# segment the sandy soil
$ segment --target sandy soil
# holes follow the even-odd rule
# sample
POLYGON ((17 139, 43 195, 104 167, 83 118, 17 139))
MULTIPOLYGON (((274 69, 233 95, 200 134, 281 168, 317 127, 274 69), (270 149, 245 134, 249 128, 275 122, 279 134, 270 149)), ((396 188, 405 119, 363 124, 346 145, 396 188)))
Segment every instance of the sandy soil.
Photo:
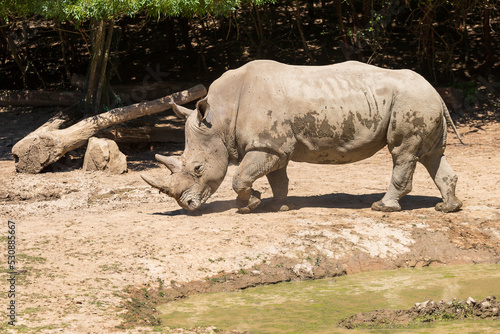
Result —
MULTIPOLYGON (((180 291, 189 282, 200 282, 232 272, 238 287, 276 281, 276 273, 269 268, 286 268, 283 279, 300 279, 381 269, 465 263, 500 262, 500 123, 459 126, 467 146, 460 145, 450 132, 447 157, 459 177, 457 196, 465 202, 461 212, 446 214, 435 211, 433 206, 440 201, 439 192, 422 166, 417 166, 412 193, 402 200, 403 211, 391 214, 371 211, 371 204, 383 196, 390 178, 392 163, 386 148, 369 159, 351 165, 328 166, 291 163, 289 169, 291 199, 296 209, 288 212, 267 212, 264 204, 256 213, 241 215, 236 213, 235 194, 231 188, 231 179, 236 167, 231 167, 225 181, 217 192, 197 214, 190 214, 179 208, 175 201, 159 193, 141 181, 140 173, 158 174, 167 173, 165 169, 151 162, 154 153, 165 153, 166 149, 129 156, 129 172, 119 176, 96 172, 85 173, 80 170, 42 173, 37 175, 16 174, 13 162, 5 154, 0 161, 0 199, 2 268, 6 268, 8 219, 16 223, 17 327, 26 331, 80 333, 127 332, 116 327, 123 323, 123 314, 127 313, 124 291, 127 287, 148 288, 159 285, 180 291)), ((8 128, 2 138, 3 152, 24 132, 8 128)), ((6 325, 7 292, 2 288, 1 297, 0 323, 6 325)), ((264 178, 254 185, 266 198, 271 198, 271 189, 264 178)), ((3 269, 0 276, 3 283, 10 274, 3 269)), ((151 332, 152 327, 143 327, 140 331, 151 332)))

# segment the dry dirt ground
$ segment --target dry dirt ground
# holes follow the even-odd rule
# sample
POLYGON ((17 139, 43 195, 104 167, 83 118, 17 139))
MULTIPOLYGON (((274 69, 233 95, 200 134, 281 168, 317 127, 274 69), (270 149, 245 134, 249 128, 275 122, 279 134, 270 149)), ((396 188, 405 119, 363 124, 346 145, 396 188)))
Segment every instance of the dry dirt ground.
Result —
MULTIPOLYGON (((281 280, 313 278, 380 269, 471 263, 499 263, 500 257, 500 123, 466 124, 458 127, 467 146, 460 145, 453 134, 449 133, 448 159, 459 177, 457 196, 464 201, 463 211, 447 214, 435 211, 434 206, 439 200, 439 192, 423 167, 419 165, 415 173, 412 193, 402 200, 403 211, 394 213, 373 212, 370 208, 372 202, 379 200, 388 187, 392 166, 390 154, 384 149, 371 158, 354 164, 337 166, 291 163, 289 169, 291 200, 296 209, 286 212, 268 212, 264 205, 255 214, 237 215, 231 180, 236 168, 232 166, 223 184, 197 214, 190 214, 180 209, 175 201, 159 193, 141 180, 140 173, 153 174, 166 173, 166 169, 152 162, 153 153, 164 153, 166 149, 148 153, 145 160, 129 155, 129 172, 119 176, 96 172, 85 173, 79 169, 30 175, 16 173, 13 161, 5 153, 0 161, 1 273, 0 322, 6 331, 85 333, 125 332, 138 330, 117 329, 127 311, 125 289, 159 286, 184 294, 209 290, 209 285, 200 282, 221 282, 220 277, 231 277, 234 288, 281 280), (6 309, 7 247, 8 219, 16 223, 16 297, 17 327, 8 326, 6 309), (186 282, 199 282, 194 288, 186 282)), ((0 134, 3 152, 8 151, 13 142, 28 131, 13 124, 0 134)), ((254 184, 265 199, 271 197, 271 189, 264 178, 254 184)), ((153 327, 142 327, 143 332, 153 331, 153 327)))

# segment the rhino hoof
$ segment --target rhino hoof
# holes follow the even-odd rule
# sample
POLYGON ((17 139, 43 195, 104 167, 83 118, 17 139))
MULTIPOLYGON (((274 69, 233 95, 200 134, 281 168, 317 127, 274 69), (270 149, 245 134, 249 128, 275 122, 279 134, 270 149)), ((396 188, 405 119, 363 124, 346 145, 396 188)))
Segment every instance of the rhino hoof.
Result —
POLYGON ((250 213, 251 211, 252 210, 248 207, 241 207, 243 208, 239 208, 237 211, 237 213, 244 214, 250 213))
POLYGON ((401 206, 399 204, 396 206, 387 206, 381 201, 379 201, 372 204, 371 209, 375 211, 390 212, 402 211, 401 210, 401 206))
POLYGON ((456 199, 453 201, 451 201, 447 203, 441 202, 437 204, 436 204, 435 208, 438 212, 439 211, 446 213, 453 212, 460 210, 463 204, 460 200, 456 199))
POLYGON ((260 197, 261 199, 261 193, 257 191, 253 190, 249 200, 248 201, 244 201, 239 199, 237 199, 237 204, 238 208, 239 208, 237 212, 240 213, 244 214, 249 213, 255 209, 261 202, 260 197))
POLYGON ((281 200, 273 200, 271 203, 270 209, 271 211, 280 212, 284 212, 292 210, 292 206, 285 201, 281 200))
POLYGON ((285 204, 281 205, 278 211, 281 212, 285 212, 290 210, 290 206, 288 205, 285 204))

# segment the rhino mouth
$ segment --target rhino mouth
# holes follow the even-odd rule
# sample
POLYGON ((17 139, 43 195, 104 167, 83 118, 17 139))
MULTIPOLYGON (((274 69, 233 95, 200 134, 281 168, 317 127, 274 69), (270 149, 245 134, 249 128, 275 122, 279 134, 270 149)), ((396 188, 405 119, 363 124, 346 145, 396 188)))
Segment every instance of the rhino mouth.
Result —
POLYGON ((198 209, 202 204, 200 200, 195 198, 194 199, 180 200, 178 202, 179 205, 183 208, 187 210, 193 211, 198 209))
POLYGON ((195 194, 191 193, 188 191, 183 192, 177 201, 180 206, 185 209, 191 211, 197 210, 202 205, 206 202, 209 197, 210 197, 211 193, 210 189, 206 189, 202 194, 195 194))

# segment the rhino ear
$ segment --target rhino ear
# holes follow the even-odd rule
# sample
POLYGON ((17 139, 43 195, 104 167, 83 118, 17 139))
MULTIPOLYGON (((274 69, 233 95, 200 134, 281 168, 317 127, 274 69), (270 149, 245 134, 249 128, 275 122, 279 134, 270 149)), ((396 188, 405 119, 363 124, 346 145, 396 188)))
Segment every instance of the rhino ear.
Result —
POLYGON ((205 117, 208 111, 208 107, 209 107, 207 100, 207 97, 204 98, 198 101, 196 105, 196 109, 205 117))
POLYGON ((194 110, 189 109, 185 107, 177 105, 175 102, 171 102, 170 104, 175 114, 181 119, 186 119, 190 114, 194 112, 194 110))
POLYGON ((207 126, 211 127, 211 121, 209 115, 209 107, 210 107, 207 100, 207 96, 197 102, 196 107, 197 112, 198 110, 198 119, 200 123, 204 122, 207 126))

